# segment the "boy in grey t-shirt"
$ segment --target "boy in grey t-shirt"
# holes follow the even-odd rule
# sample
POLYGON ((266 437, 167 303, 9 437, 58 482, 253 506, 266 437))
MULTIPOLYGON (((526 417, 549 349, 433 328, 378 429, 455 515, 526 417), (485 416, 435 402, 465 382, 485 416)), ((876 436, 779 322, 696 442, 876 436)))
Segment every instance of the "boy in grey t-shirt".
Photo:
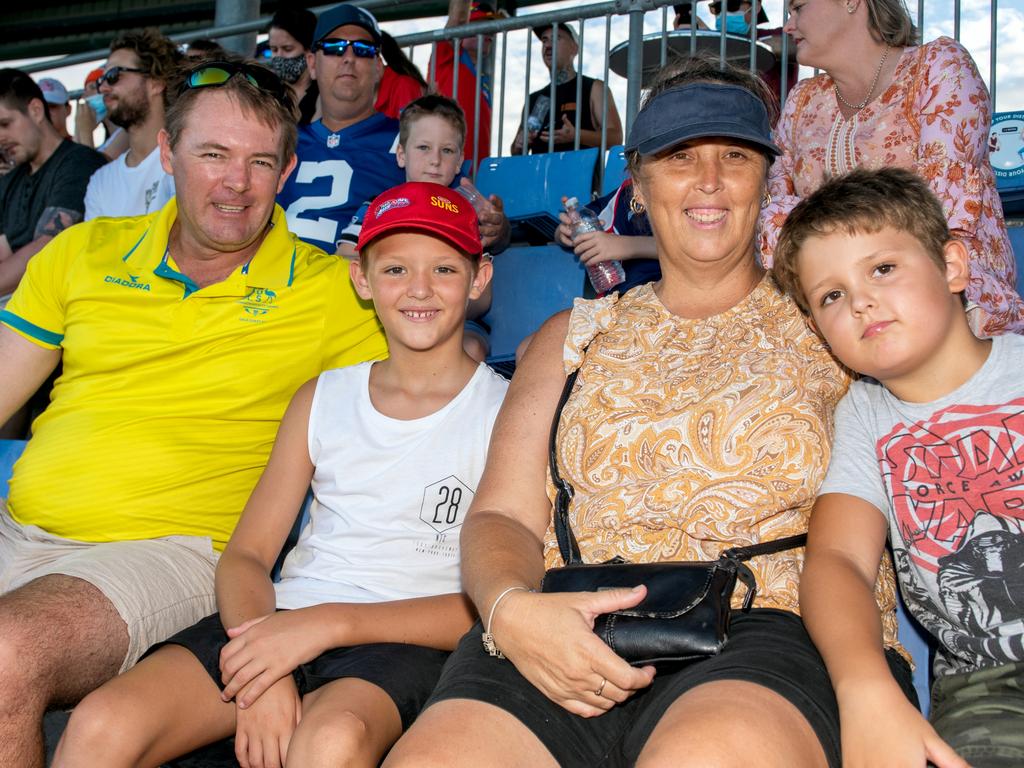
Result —
POLYGON ((968 251, 951 237, 939 202, 919 177, 905 170, 857 171, 829 182, 791 211, 775 255, 776 280, 796 299, 841 362, 862 375, 837 408, 835 442, 830 467, 813 512, 800 598, 804 620, 829 669, 840 708, 844 764, 966 767, 1024 765, 1024 408, 1024 381, 1020 377, 1024 338, 1011 335, 983 341, 971 333, 961 295, 969 280, 968 251), (911 705, 891 677, 882 652, 879 618, 872 591, 888 533, 901 589, 911 612, 938 640, 931 726, 911 705))

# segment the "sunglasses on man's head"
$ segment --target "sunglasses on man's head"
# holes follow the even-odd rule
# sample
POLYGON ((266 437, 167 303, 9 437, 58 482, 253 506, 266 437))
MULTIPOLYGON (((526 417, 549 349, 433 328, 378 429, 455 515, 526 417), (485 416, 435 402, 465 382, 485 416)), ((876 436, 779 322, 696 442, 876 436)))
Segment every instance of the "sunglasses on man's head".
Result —
POLYGON ((318 50, 329 56, 343 56, 350 45, 355 55, 360 58, 371 58, 376 57, 380 49, 378 45, 366 41, 329 38, 318 42, 313 50, 318 50))
POLYGON ((111 86, 115 85, 119 80, 123 73, 130 73, 147 74, 146 70, 135 68, 120 66, 112 66, 104 71, 97 80, 97 84, 101 85, 105 83, 111 86))
POLYGON ((237 62, 217 61, 209 61, 191 70, 185 77, 180 89, 181 93, 189 89, 224 86, 234 75, 241 75, 258 89, 272 95, 280 101, 286 102, 286 87, 277 75, 264 67, 237 62))

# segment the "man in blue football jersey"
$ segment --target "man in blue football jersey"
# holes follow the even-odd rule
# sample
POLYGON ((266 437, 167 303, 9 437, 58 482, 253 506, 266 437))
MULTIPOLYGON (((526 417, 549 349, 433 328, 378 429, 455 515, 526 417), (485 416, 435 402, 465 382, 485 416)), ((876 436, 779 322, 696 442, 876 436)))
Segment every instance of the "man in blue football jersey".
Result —
POLYGON ((343 3, 322 13, 315 29, 313 51, 307 54, 309 66, 320 92, 322 119, 300 128, 297 150, 298 163, 277 199, 285 210, 289 229, 300 238, 332 253, 336 251, 339 235, 363 202, 405 181, 404 171, 398 167, 395 155, 399 128, 398 121, 374 111, 375 96, 384 69, 379 55, 381 34, 375 18, 367 10, 343 3))

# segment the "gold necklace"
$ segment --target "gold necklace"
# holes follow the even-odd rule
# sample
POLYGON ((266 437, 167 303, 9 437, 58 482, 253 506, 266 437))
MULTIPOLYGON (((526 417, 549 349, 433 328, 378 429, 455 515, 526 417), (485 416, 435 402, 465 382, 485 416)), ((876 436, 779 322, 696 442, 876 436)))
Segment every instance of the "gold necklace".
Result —
POLYGON ((864 108, 869 102, 877 84, 882 70, 891 48, 887 45, 878 65, 868 92, 861 104, 855 105, 847 101, 842 95, 835 80, 833 84, 834 91, 836 96, 841 103, 852 110, 858 111, 864 108))

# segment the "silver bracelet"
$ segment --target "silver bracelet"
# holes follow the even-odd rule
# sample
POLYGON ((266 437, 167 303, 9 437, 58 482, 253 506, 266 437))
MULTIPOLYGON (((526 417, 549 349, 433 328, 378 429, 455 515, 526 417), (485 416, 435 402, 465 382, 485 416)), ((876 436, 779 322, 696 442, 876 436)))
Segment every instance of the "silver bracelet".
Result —
POLYGON ((519 590, 523 591, 532 592, 533 590, 523 586, 511 586, 501 592, 492 604, 484 631, 482 635, 482 644, 489 655, 503 660, 505 657, 495 644, 491 629, 492 623, 497 606, 510 592, 519 590))

